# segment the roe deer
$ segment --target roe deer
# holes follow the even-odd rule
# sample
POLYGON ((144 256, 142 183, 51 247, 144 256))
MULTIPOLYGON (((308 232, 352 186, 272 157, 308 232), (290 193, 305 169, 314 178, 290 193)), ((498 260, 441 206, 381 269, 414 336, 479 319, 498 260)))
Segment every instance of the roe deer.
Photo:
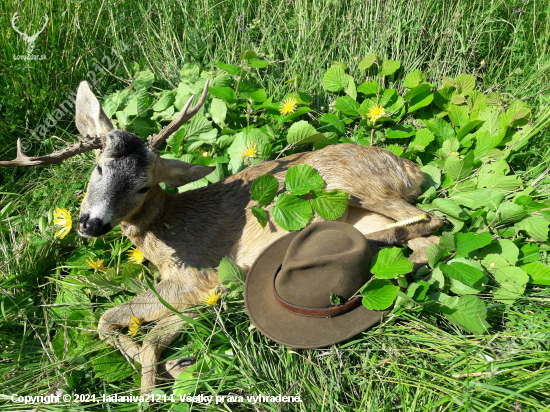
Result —
MULTIPOLYGON (((177 194, 166 193, 158 184, 162 181, 176 188, 212 173, 214 168, 161 158, 156 149, 184 123, 198 112, 208 95, 208 81, 196 106, 190 109, 191 98, 176 118, 157 135, 149 136, 147 144, 138 136, 123 130, 115 130, 87 82, 83 81, 79 86, 76 103, 76 125, 83 137, 75 144, 46 156, 30 157, 22 154, 19 140, 16 160, 0 162, 0 166, 21 166, 53 163, 96 148, 96 165, 91 175, 80 213, 79 233, 83 236, 102 236, 118 225, 145 257, 159 268, 162 279, 155 287, 160 296, 179 311, 197 303, 219 283, 215 269, 223 257, 229 256, 246 272, 260 253, 274 241, 287 233, 270 219, 263 229, 248 207, 257 203, 251 200, 250 188, 255 179, 268 172, 279 180, 279 192, 283 191, 285 174, 290 166, 306 163, 318 171, 326 183, 326 189, 343 189, 350 194, 349 206, 340 220, 352 224, 368 238, 388 245, 408 243, 415 251, 412 257, 422 260, 426 245, 437 240, 422 237, 441 227, 441 219, 431 214, 409 225, 386 228, 389 224, 419 216, 425 212, 409 203, 418 197, 425 174, 413 163, 382 148, 349 144, 332 145, 320 150, 296 154, 277 160, 261 162, 212 185, 177 194)), ((174 378, 190 364, 188 358, 162 363, 160 354, 182 331, 184 322, 160 302, 153 291, 148 291, 119 306, 107 310, 99 320, 98 330, 101 340, 109 337, 111 342, 142 365, 142 394, 155 387, 157 373, 174 378), (116 330, 131 325, 131 316, 135 316, 142 322, 159 321, 140 345, 116 330)), ((316 214, 312 221, 323 220, 316 214)))

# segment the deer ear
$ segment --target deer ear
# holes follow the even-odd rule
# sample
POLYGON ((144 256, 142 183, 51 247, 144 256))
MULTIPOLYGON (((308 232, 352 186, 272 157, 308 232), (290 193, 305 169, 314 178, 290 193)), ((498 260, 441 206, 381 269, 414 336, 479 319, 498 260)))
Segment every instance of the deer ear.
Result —
POLYGON ((75 121, 77 128, 82 135, 96 136, 100 134, 106 134, 115 128, 103 110, 97 98, 91 90, 87 81, 82 81, 79 86, 76 101, 76 110, 75 121))
POLYGON ((196 165, 173 159, 159 158, 160 162, 160 173, 158 177, 158 182, 163 182, 173 187, 178 187, 200 179, 215 171, 215 167, 211 167, 199 165, 196 165))

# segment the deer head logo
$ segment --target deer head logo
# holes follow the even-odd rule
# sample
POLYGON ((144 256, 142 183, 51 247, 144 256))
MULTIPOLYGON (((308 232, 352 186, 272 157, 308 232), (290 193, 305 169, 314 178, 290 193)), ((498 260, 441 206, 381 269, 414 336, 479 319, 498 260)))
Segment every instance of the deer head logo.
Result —
POLYGON ((16 22, 18 18, 18 14, 17 12, 13 15, 11 23, 14 30, 22 36, 24 40, 27 44, 27 56, 31 55, 34 48, 35 42, 38 36, 45 28, 49 20, 47 14, 45 14, 45 22, 41 29, 37 31, 31 36, 29 36, 25 33, 18 30, 16 26, 16 22))

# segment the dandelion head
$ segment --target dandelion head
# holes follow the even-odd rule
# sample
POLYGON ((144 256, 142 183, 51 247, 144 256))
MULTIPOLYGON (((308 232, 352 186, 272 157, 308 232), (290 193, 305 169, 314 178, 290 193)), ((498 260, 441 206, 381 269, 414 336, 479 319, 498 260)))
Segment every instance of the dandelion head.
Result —
POLYGON ((62 239, 69 233, 72 226, 72 219, 70 214, 67 209, 63 208, 56 208, 54 215, 56 218, 53 223, 61 228, 56 232, 55 236, 62 239))
POLYGON ((131 325, 129 326, 129 330, 128 335, 132 337, 136 336, 142 323, 137 317, 133 316, 132 315, 131 321, 131 325))
POLYGON ((221 291, 220 293, 216 293, 215 289, 208 292, 205 297, 202 298, 201 301, 206 304, 212 306, 216 305, 221 295, 221 291))
POLYGON ((97 262, 94 262, 94 260, 90 258, 85 261, 88 263, 90 267, 103 273, 107 273, 106 272, 108 268, 104 266, 104 260, 102 259, 98 259, 97 262))
POLYGON ((373 107, 368 110, 367 116, 371 122, 375 123, 376 121, 377 120, 386 114, 385 110, 382 106, 378 105, 374 105, 373 107))
POLYGON ((287 97, 280 105, 279 112, 284 115, 285 114, 291 113, 295 111, 297 106, 297 101, 295 97, 287 97))
POLYGON ((245 158, 256 158, 257 156, 256 150, 257 146, 256 144, 252 144, 249 140, 249 142, 247 142, 247 146, 240 149, 242 151, 239 155, 240 157, 245 158))
POLYGON ((140 264, 145 260, 145 258, 141 251, 135 247, 133 248, 132 248, 127 251, 128 255, 128 260, 133 263, 140 264))

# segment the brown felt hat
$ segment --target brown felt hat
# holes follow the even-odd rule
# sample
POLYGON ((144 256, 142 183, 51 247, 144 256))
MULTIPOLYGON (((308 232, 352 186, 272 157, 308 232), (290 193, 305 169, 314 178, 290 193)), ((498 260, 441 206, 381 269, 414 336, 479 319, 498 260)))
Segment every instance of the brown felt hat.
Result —
POLYGON ((353 297, 372 276, 369 271, 372 255, 378 252, 379 248, 365 238, 363 234, 352 226, 341 222, 327 221, 312 224, 300 231, 287 234, 272 244, 257 258, 247 276, 244 289, 244 297, 247 313, 258 330, 276 342, 295 348, 321 348, 343 341, 365 330, 380 321, 389 311, 372 311, 363 306, 360 297, 353 297), (341 305, 331 305, 331 293, 340 297, 341 305))

